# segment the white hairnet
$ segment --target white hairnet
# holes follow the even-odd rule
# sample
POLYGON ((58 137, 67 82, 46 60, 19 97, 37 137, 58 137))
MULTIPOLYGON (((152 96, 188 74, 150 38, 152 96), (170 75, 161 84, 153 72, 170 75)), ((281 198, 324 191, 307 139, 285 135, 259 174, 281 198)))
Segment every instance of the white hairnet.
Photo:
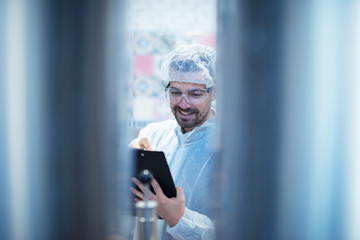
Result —
POLYGON ((197 44, 193 45, 187 46, 177 48, 170 52, 165 58, 162 63, 161 70, 161 77, 165 82, 167 86, 170 81, 187 82, 201 84, 205 84, 207 88, 212 87, 216 85, 214 77, 215 75, 215 65, 216 53, 214 49, 208 46, 197 44))

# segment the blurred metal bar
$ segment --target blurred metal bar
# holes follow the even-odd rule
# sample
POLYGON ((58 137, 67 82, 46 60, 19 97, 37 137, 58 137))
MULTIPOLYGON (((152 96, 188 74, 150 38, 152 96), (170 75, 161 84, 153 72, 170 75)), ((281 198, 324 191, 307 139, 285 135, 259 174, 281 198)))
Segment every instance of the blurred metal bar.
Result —
POLYGON ((218 55, 218 75, 219 81, 218 88, 220 95, 218 102, 221 131, 220 139, 221 149, 219 160, 222 165, 222 171, 220 175, 222 179, 219 223, 217 235, 217 239, 275 239, 277 183, 277 179, 280 149, 280 125, 282 82, 281 66, 282 62, 282 45, 283 1, 256 1, 246 0, 240 1, 229 0, 225 1, 218 1, 218 55))
POLYGON ((105 239, 108 233, 109 193, 108 180, 115 172, 108 172, 110 161, 114 161, 117 152, 113 136, 118 133, 113 122, 110 118, 116 117, 116 98, 107 91, 117 86, 108 86, 114 81, 109 81, 106 64, 110 62, 108 56, 108 12, 113 5, 106 1, 57 1, 44 1, 44 35, 45 39, 44 52, 44 67, 45 107, 46 121, 44 126, 45 140, 45 156, 47 167, 47 180, 46 184, 48 219, 47 239, 105 239))
MULTIPOLYGON (((6 34, 0 34, 0 160, 0 195, 2 196, 0 199, 0 239, 10 239, 10 228, 9 195, 9 183, 7 153, 8 148, 7 144, 6 117, 6 89, 5 91, 6 83, 6 43, 6 34)), ((7 1, 0 1, 0 33, 5 33, 6 29, 6 12, 8 4, 7 1)))
POLYGON ((0 1, 0 106, 0 159, 0 192, 2 197, 0 201, 0 239, 7 239, 118 239, 130 235, 130 231, 120 231, 120 214, 130 211, 127 200, 129 195, 128 186, 130 167, 126 153, 119 149, 126 149, 128 144, 126 124, 127 110, 127 93, 120 94, 127 86, 127 61, 123 39, 125 32, 125 1, 75 1, 38 0, 26 1, 16 0, 14 1, 0 1))
POLYGON ((221 152, 219 160, 223 163, 221 193, 220 221, 218 232, 218 239, 342 239, 358 239, 359 202, 358 153, 358 72, 359 58, 358 43, 359 32, 357 28, 359 3, 355 1, 324 0, 308 1, 239 1, 219 1, 219 80, 218 89, 221 95, 218 102, 221 127, 219 145, 221 152))
POLYGON ((349 90, 347 86, 351 81, 350 72, 348 68, 350 58, 346 49, 349 43, 347 37, 354 29, 349 28, 347 16, 349 12, 349 4, 338 0, 326 1, 319 0, 302 2, 292 1, 287 2, 286 30, 287 34, 284 44, 285 53, 284 73, 286 81, 284 85, 284 97, 283 132, 281 172, 279 175, 281 192, 279 196, 279 239, 347 239, 344 234, 346 218, 344 212, 346 199, 344 193, 346 188, 345 177, 347 175, 345 161, 349 156, 346 152, 346 110, 351 104, 347 103, 345 97, 349 90))
POLYGON ((348 35, 349 43, 346 47, 348 55, 347 54, 349 75, 352 81, 348 85, 349 90, 347 100, 348 101, 347 116, 346 129, 348 134, 347 139, 348 144, 346 146, 348 154, 348 158, 346 160, 346 171, 345 182, 346 184, 344 188, 345 195, 344 200, 345 215, 344 222, 346 239, 353 240, 360 239, 360 186, 360 160, 360 150, 359 146, 360 132, 360 80, 360 68, 359 70, 360 62, 360 31, 359 27, 360 23, 360 1, 354 0, 349 3, 348 21, 350 30, 348 35))
POLYGON ((287 80, 284 84, 284 128, 282 171, 279 175, 281 180, 281 193, 279 197, 281 209, 279 216, 280 235, 282 239, 342 239, 342 195, 341 184, 344 172, 342 161, 344 157, 344 108, 343 110, 345 87, 344 80, 341 76, 345 76, 344 67, 346 63, 343 46, 345 33, 344 16, 346 12, 346 4, 340 1, 320 1, 302 2, 290 1, 287 5, 288 14, 286 24, 287 34, 284 48, 286 52, 284 68, 284 73, 287 80))
POLYGON ((14 239, 25 239, 29 234, 29 209, 27 205, 29 201, 28 181, 28 158, 27 131, 26 127, 27 119, 26 98, 27 94, 26 85, 26 46, 26 4, 24 0, 8 1, 6 24, 6 78, 5 94, 6 112, 6 127, 8 154, 8 176, 11 218, 10 216, 11 230, 11 237, 14 239))
POLYGON ((49 215, 48 234, 49 239, 99 239, 104 238, 106 225, 106 206, 105 163, 105 141, 104 128, 106 113, 104 83, 105 85, 104 62, 104 32, 105 26, 104 18, 106 2, 93 3, 84 1, 48 1, 44 10, 46 14, 45 19, 45 63, 43 68, 45 72, 44 82, 46 91, 46 112, 47 120, 45 124, 45 146, 49 177, 46 188, 49 198, 48 204, 49 215))
POLYGON ((48 81, 44 77, 44 48, 45 44, 44 27, 44 6, 42 0, 27 1, 24 7, 26 7, 25 16, 26 27, 24 31, 26 36, 25 58, 26 72, 26 113, 27 117, 26 122, 27 148, 27 187, 25 190, 28 194, 27 210, 28 216, 28 234, 25 239, 49 239, 51 227, 51 217, 49 209, 49 197, 47 189, 49 180, 48 171, 48 161, 52 161, 46 158, 46 147, 45 138, 47 118, 45 114, 46 98, 46 88, 44 82, 48 81))
POLYGON ((108 182, 109 203, 108 212, 109 223, 108 225, 109 239, 131 239, 133 233, 135 221, 130 217, 133 213, 133 200, 129 190, 129 181, 132 176, 132 172, 133 166, 129 156, 128 145, 131 140, 131 131, 129 128, 129 94, 132 94, 128 91, 130 78, 129 74, 128 43, 128 0, 123 1, 110 0, 107 9, 107 24, 106 28, 107 36, 106 62, 107 86, 107 108, 108 116, 107 120, 108 130, 107 128, 108 144, 107 153, 109 161, 108 170, 109 175, 108 182))

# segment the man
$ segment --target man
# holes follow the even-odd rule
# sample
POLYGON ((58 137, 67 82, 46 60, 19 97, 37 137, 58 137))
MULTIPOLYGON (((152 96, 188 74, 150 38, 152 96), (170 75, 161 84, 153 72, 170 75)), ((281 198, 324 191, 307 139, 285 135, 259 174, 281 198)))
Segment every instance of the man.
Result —
MULTIPOLYGON (((150 124, 140 131, 138 138, 132 141, 130 146, 149 150, 164 151, 176 186, 177 190, 177 198, 167 198, 163 193, 156 180, 152 180, 151 184, 155 191, 156 195, 150 193, 149 198, 157 201, 158 205, 157 213, 165 222, 160 232, 162 239, 214 239, 214 226, 210 218, 210 203, 213 199, 212 193, 214 176, 215 153, 213 143, 215 136, 215 113, 211 106, 215 98, 215 52, 211 47, 200 45, 194 45, 187 47, 181 47, 173 50, 162 64, 162 77, 167 86, 165 91, 170 103, 171 110, 176 120, 169 120, 150 124)), ((131 188, 132 192, 136 195, 139 201, 143 199, 143 193, 131 188)), ((133 182, 141 189, 144 188, 137 179, 133 178, 133 182)))

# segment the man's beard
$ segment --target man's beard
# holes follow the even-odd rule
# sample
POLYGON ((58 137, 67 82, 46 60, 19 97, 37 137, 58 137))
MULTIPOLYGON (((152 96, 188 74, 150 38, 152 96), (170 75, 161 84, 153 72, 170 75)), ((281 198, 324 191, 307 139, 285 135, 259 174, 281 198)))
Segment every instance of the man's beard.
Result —
POLYGON ((186 129, 195 127, 202 123, 204 119, 208 114, 211 108, 209 107, 208 111, 206 111, 206 113, 202 115, 197 109, 193 108, 183 109, 178 106, 176 106, 172 109, 174 110, 174 115, 177 122, 180 126, 182 129, 186 129), (191 119, 184 119, 179 116, 178 117, 179 111, 180 110, 183 112, 191 114, 195 114, 195 118, 191 119))

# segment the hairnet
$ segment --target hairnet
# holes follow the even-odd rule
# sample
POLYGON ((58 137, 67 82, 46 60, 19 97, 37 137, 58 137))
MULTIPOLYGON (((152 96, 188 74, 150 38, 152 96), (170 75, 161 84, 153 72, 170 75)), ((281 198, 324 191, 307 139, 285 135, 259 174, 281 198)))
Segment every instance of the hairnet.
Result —
POLYGON ((170 81, 187 82, 201 84, 205 84, 207 88, 212 87, 216 85, 214 75, 215 77, 215 65, 216 53, 214 49, 208 46, 197 44, 194 45, 179 47, 170 52, 165 58, 162 63, 161 70, 161 76, 164 81, 168 85, 170 81))

